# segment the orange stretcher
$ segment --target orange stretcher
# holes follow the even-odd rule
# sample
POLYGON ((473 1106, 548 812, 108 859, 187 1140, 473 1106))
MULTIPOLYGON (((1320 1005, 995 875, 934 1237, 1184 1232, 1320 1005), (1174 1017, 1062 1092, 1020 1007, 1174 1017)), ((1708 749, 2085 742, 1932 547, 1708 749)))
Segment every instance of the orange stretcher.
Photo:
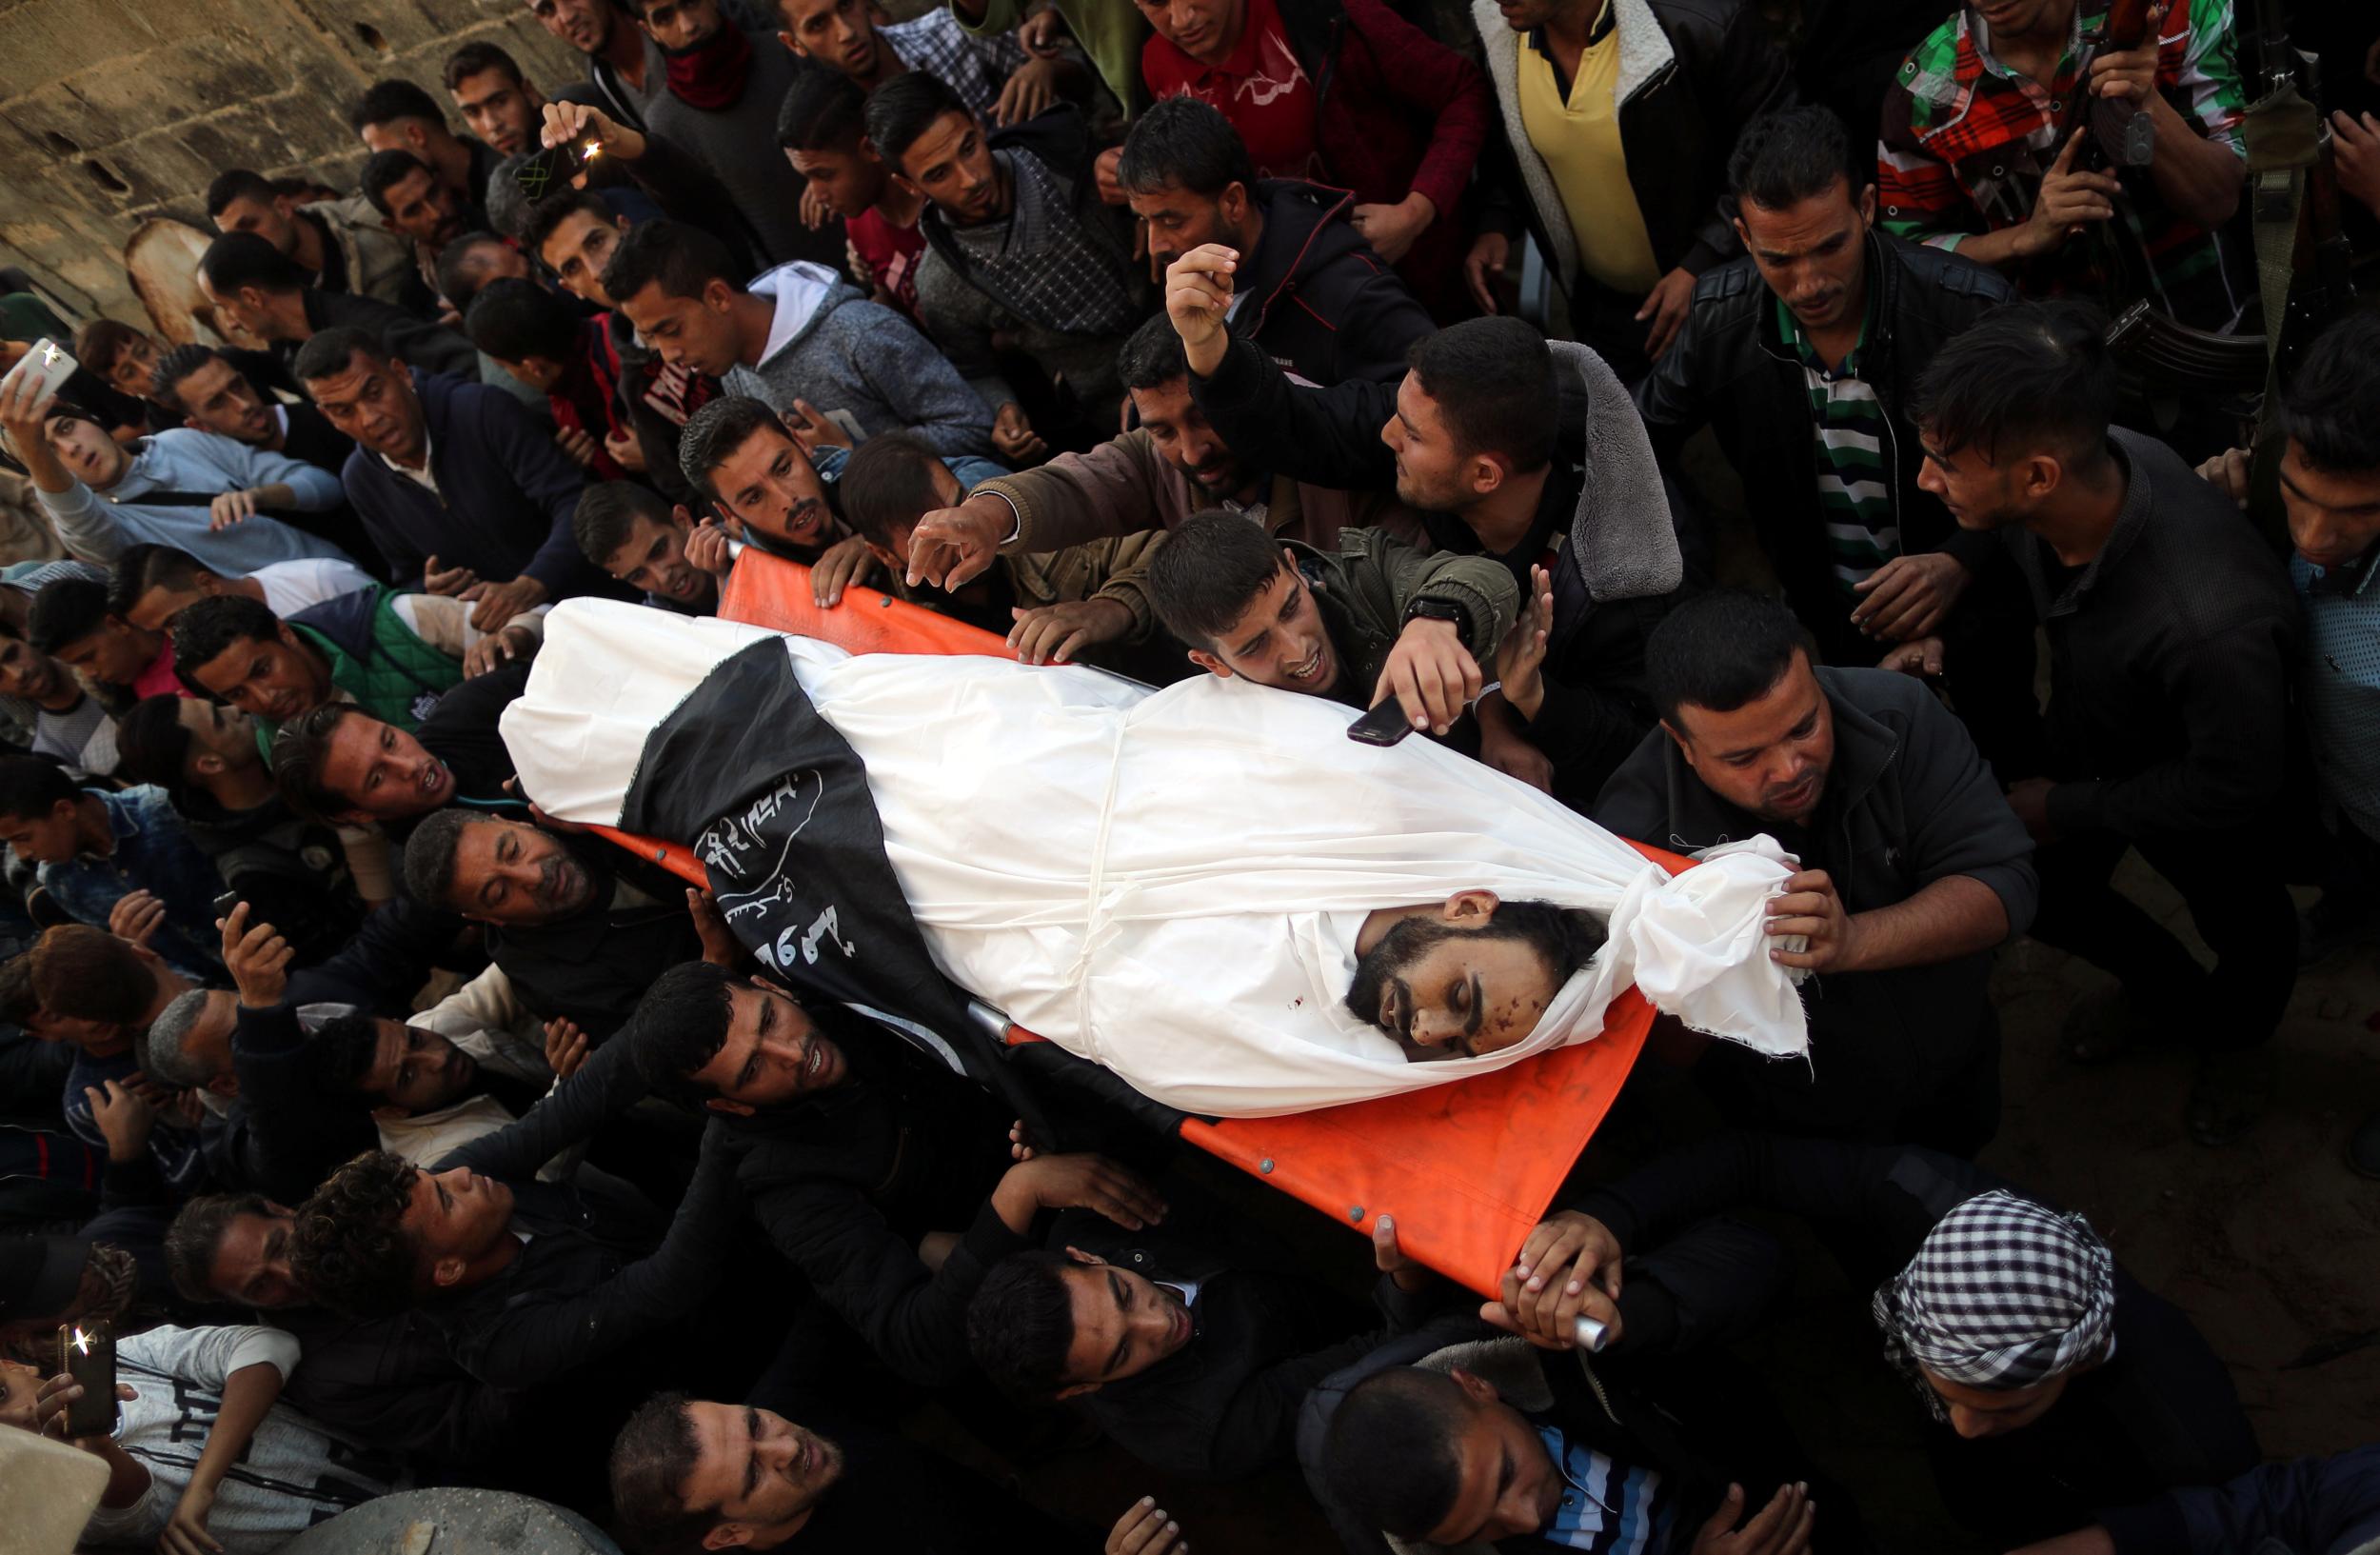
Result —
MULTIPOLYGON (((1368 1236, 1378 1214, 1391 1213, 1405 1252, 1476 1291, 1490 1295, 1608 1110, 1647 1039, 1655 1010, 1633 987, 1611 1006, 1599 1038, 1523 1060, 1493 1074, 1410 1093, 1284 1117, 1227 1120, 1180 1116, 1179 1136, 1368 1236)), ((1002 638, 867 588, 851 587, 834 610, 814 605, 807 568, 747 548, 738 563, 722 601, 723 617, 834 643, 853 651, 1007 655, 1002 638)), ((702 864, 684 847, 612 831, 608 835, 701 886, 702 864)), ((1011 1025, 1001 1039, 1012 1050, 1043 1040, 1011 1025)), ((1674 873, 1690 866, 1683 858, 1632 844, 1674 873)))

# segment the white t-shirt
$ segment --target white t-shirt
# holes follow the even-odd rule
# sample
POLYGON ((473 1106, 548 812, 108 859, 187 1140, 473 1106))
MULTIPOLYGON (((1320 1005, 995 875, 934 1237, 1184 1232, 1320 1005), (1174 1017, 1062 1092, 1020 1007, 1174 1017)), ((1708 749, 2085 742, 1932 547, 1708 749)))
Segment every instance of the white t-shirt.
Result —
POLYGON ((327 558, 306 558, 268 565, 248 575, 264 589, 264 602, 278 617, 286 617, 336 597, 372 587, 375 580, 349 561, 327 558))
MULTIPOLYGON (((261 1326, 166 1327, 125 1338, 118 1346, 118 1381, 134 1388, 138 1397, 122 1403, 115 1439, 124 1451, 149 1468, 152 1480, 144 1495, 129 1507, 96 1509, 85 1530, 85 1545, 151 1545, 171 1516, 206 1447, 228 1376, 252 1365, 269 1362, 287 1377, 299 1362, 298 1341, 280 1330, 261 1326)), ((408 1478, 395 1457, 354 1445, 292 1408, 277 1403, 260 1423, 246 1452, 222 1480, 207 1526, 229 1555, 267 1555, 299 1532, 355 1505, 404 1486, 408 1478)))

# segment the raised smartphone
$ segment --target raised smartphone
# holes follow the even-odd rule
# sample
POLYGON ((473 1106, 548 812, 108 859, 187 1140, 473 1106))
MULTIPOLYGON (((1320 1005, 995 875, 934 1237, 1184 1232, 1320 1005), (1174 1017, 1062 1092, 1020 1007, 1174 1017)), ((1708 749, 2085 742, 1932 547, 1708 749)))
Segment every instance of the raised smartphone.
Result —
POLYGON ((69 1440, 107 1434, 112 1430, 116 1417, 116 1346, 110 1327, 101 1320, 83 1320, 60 1325, 58 1331, 59 1371, 83 1386, 83 1395, 68 1406, 64 1432, 69 1440))

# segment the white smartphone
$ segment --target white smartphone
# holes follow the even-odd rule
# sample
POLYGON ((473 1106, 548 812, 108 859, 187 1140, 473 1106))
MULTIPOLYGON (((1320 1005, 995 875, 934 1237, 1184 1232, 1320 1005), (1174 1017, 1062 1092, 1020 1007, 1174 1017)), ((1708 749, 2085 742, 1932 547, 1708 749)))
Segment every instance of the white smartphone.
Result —
POLYGON ((0 382, 13 384, 30 375, 35 380, 37 389, 36 402, 56 393, 67 378, 76 370, 79 365, 69 351, 45 336, 34 342, 20 360, 0 382))

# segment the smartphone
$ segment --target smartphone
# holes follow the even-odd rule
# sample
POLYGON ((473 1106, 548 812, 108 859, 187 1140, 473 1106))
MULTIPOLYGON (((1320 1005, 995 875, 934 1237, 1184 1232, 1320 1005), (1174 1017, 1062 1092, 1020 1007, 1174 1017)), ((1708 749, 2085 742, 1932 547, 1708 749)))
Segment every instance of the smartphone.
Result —
POLYGON ((1391 696, 1366 712, 1348 728, 1348 737, 1352 740, 1378 747, 1393 747, 1414 732, 1414 727, 1398 699, 1391 696))
POLYGON ((582 141, 571 141, 556 147, 546 147, 529 154, 514 171, 514 176, 526 199, 532 203, 570 187, 571 182, 600 151, 600 143, 590 137, 582 141))
POLYGON ((12 383, 30 374, 36 380, 38 390, 36 400, 55 394, 68 377, 79 369, 79 364, 69 351, 46 336, 34 342, 6 378, 12 383))
POLYGON ((64 1432, 69 1440, 109 1434, 113 1428, 117 1413, 116 1386, 117 1373, 115 1342, 109 1325, 96 1319, 61 1324, 58 1330, 59 1353, 58 1372, 69 1376, 83 1387, 83 1395, 68 1406, 64 1432))
POLYGON ((241 898, 237 890, 228 890, 214 898, 212 903, 213 916, 217 921, 228 921, 232 911, 241 902, 241 898))

